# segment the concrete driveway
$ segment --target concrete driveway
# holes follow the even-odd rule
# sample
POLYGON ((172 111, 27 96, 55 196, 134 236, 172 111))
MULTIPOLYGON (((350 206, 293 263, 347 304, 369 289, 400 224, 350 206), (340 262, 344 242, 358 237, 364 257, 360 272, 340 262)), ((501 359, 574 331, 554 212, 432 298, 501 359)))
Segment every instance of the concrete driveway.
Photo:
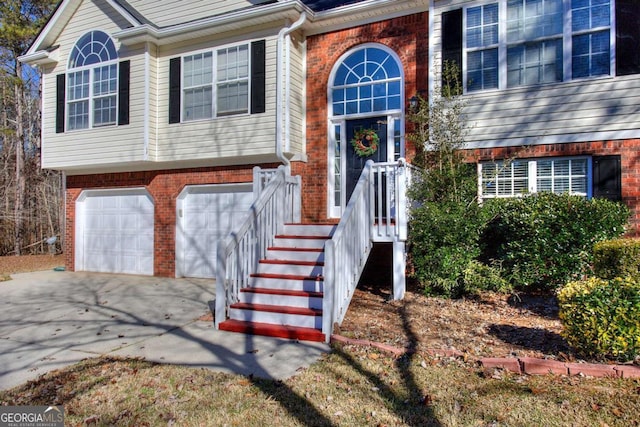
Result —
POLYGON ((237 334, 215 330, 211 321, 198 320, 201 316, 210 312, 208 304, 213 304, 215 288, 214 280, 192 279, 178 279, 104 274, 45 271, 12 275, 13 280, 0 283, 0 389, 7 389, 37 377, 47 372, 88 358, 102 356, 141 357, 150 361, 196 367, 203 367, 225 372, 269 378, 284 379, 316 361, 330 347, 317 343, 300 343, 281 339, 237 334))

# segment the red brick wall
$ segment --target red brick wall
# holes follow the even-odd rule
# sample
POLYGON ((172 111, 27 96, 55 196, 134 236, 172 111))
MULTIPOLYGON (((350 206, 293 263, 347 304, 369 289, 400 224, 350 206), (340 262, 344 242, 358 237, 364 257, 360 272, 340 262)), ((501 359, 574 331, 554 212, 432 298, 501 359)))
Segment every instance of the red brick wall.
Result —
MULTIPOLYGON (((252 170, 254 165, 216 168, 205 168, 174 170, 87 175, 67 176, 65 246, 64 251, 66 269, 74 270, 75 238, 75 203, 82 190, 91 189, 144 187, 154 200, 155 210, 155 233, 154 274, 158 276, 175 277, 175 269, 176 199, 186 185, 195 185, 229 183, 241 183, 252 182, 252 170)), ((265 168, 277 167, 275 165, 259 165, 265 168)))
MULTIPOLYGON (((327 148, 328 144, 327 127, 328 114, 327 105, 327 91, 330 72, 340 57, 349 50, 364 43, 380 43, 395 51, 401 60, 405 78, 405 106, 411 97, 417 93, 425 94, 428 87, 428 13, 417 14, 386 20, 358 27, 310 37, 307 41, 307 81, 306 85, 307 99, 307 129, 307 138, 306 142, 308 163, 297 162, 292 165, 292 173, 301 175, 303 184, 303 222, 319 222, 326 221, 327 205, 327 148)), ((406 158, 411 158, 414 150, 410 145, 406 147, 406 158)))
POLYGON ((510 158, 530 158, 560 156, 596 155, 621 155, 622 183, 622 200, 632 211, 630 222, 631 227, 630 234, 640 236, 640 139, 624 140, 594 141, 590 142, 555 144, 540 145, 525 147, 509 147, 468 150, 467 154, 470 161, 477 161, 498 160, 510 158))

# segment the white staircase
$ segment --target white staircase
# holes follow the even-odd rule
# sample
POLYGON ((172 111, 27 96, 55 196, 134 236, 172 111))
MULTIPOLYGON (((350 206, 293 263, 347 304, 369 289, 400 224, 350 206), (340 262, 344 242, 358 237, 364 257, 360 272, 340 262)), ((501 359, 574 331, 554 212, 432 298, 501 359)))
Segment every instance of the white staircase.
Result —
POLYGON ((259 261, 256 272, 250 275, 249 286, 240 289, 237 302, 230 304, 228 319, 220 324, 219 328, 223 330, 314 341, 325 341, 326 337, 322 332, 323 321, 324 271, 324 248, 326 241, 330 239, 335 229, 335 225, 320 225, 286 224, 282 233, 275 236, 273 243, 267 250, 265 258, 259 261))
POLYGON ((288 167, 281 166, 276 170, 254 169, 254 191, 256 198, 244 222, 219 242, 217 252, 215 324, 219 329, 250 334, 274 336, 302 340, 328 342, 335 325, 342 322, 374 242, 393 243, 393 299, 403 299, 405 285, 405 243, 407 236, 406 187, 410 177, 410 169, 403 158, 395 162, 379 163, 367 162, 337 225, 301 225, 301 178, 291 176, 288 167))

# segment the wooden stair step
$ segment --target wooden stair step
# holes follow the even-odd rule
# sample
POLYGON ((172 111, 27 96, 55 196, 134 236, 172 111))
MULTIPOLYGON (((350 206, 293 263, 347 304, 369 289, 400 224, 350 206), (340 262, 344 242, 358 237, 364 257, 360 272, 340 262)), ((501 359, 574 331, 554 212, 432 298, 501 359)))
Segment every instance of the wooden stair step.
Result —
POLYGON ((324 266, 324 262, 312 261, 284 260, 262 259, 258 263, 267 264, 287 265, 306 266, 320 266, 318 267, 324 266))
POLYGON ((255 304, 238 302, 238 303, 231 304, 230 308, 235 309, 258 311, 274 313, 278 313, 308 316, 322 316, 322 310, 318 309, 298 307, 283 306, 259 304, 255 304))
POLYGON ((315 298, 323 298, 323 292, 306 291, 298 290, 275 289, 269 288, 256 288, 248 287, 246 288, 242 288, 239 292, 262 294, 266 294, 288 296, 293 296, 315 298))
POLYGON ((312 240, 327 240, 331 239, 331 236, 323 235, 311 235, 307 236, 303 235, 295 235, 281 234, 279 235, 275 235, 275 238, 280 239, 291 239, 312 240))
POLYGON ((268 247, 268 250, 275 251, 286 251, 311 252, 315 252, 320 253, 324 252, 324 248, 305 248, 285 247, 268 247))
POLYGON ((219 330, 249 334, 301 340, 304 341, 325 342, 325 335, 318 329, 285 325, 277 325, 264 323, 244 321, 229 319, 219 324, 219 330))
POLYGON ((286 280, 300 280, 321 281, 325 280, 323 276, 313 276, 297 275, 281 274, 259 273, 255 273, 250 275, 250 277, 259 278, 281 279, 286 280))

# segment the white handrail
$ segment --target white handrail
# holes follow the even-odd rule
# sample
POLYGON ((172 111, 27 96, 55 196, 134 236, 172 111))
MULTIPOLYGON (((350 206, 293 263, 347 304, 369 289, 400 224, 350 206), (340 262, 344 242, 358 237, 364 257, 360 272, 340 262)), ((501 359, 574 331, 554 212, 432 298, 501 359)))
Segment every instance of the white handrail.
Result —
POLYGON ((373 244, 369 228, 372 223, 369 196, 370 185, 373 177, 372 170, 373 162, 369 159, 357 183, 340 221, 331 239, 325 245, 325 258, 323 312, 323 332, 328 341, 332 333, 334 322, 340 324, 342 321, 373 244))
POLYGON ((265 257, 267 248, 272 246, 275 235, 282 231, 285 223, 290 222, 299 222, 301 214, 300 208, 301 180, 299 176, 291 177, 288 173, 288 169, 284 166, 280 166, 274 174, 269 176, 269 181, 261 190, 259 197, 254 201, 245 220, 224 239, 218 242, 216 266, 216 287, 215 320, 216 327, 226 319, 228 307, 233 303, 238 301, 238 296, 241 289, 249 285, 250 274, 256 271, 259 260, 265 257))
POLYGON ((408 182, 407 164, 403 158, 396 162, 380 163, 367 162, 338 225, 331 239, 325 245, 324 289, 323 310, 323 332, 328 342, 333 331, 334 323, 340 324, 344 317, 373 245, 373 241, 391 241, 395 239, 405 242, 407 235, 406 189, 408 182))

